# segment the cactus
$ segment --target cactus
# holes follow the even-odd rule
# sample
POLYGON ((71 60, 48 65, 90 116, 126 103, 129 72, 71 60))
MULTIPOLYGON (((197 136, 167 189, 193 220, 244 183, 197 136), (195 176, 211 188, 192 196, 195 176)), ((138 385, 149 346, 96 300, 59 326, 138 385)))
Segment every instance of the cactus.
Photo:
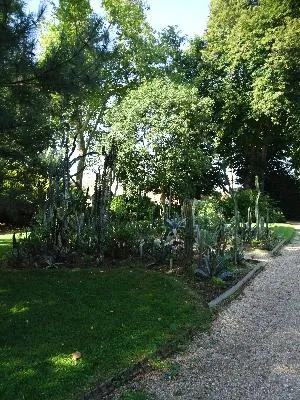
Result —
POLYGON ((265 219, 264 217, 260 217, 260 224, 259 222, 260 230, 260 239, 264 237, 265 235, 265 219))
POLYGON ((196 241, 198 249, 198 264, 201 265, 203 264, 203 257, 205 248, 207 233, 208 232, 204 229, 200 229, 200 227, 198 224, 196 227, 196 241))
POLYGON ((183 206, 183 210, 186 223, 185 226, 184 247, 186 260, 187 264, 190 264, 192 260, 193 256, 194 233, 194 221, 193 204, 193 200, 187 199, 184 202, 183 206))
POLYGON ((237 201, 236 197, 236 193, 233 191, 232 190, 232 195, 234 203, 234 233, 233 242, 234 260, 234 264, 237 265, 238 263, 238 259, 239 241, 238 233, 239 231, 240 215, 239 213, 237 201))
POLYGON ((269 210, 267 210, 266 219, 265 223, 266 225, 265 232, 266 230, 266 235, 268 238, 269 234, 269 210))
POLYGON ((258 177, 257 175, 255 178, 255 184, 257 192, 257 194, 255 204, 255 209, 256 227, 256 240, 259 240, 261 235, 260 222, 260 216, 259 205, 259 201, 261 193, 260 188, 258 177))
POLYGON ((251 207, 248 207, 247 219, 246 228, 246 237, 249 242, 252 238, 252 214, 251 207))

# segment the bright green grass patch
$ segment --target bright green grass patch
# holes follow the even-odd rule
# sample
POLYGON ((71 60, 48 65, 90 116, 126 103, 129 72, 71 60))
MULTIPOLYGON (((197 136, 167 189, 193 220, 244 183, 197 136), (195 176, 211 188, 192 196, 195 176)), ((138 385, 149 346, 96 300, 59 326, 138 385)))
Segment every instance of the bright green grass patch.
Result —
POLYGON ((4 258, 9 252, 12 246, 12 234, 1 234, 0 237, 0 260, 4 258))
MULTIPOLYGON (((11 233, 7 234, 0 234, 0 260, 2 260, 9 254, 12 247, 13 234, 11 233)), ((17 233, 16 236, 17 239, 24 237, 24 234, 17 233)))
POLYGON ((107 271, 93 270, 65 270, 61 271, 29 270, 18 271, 0 270, 0 347, 1 351, 0 368, 0 398, 4 400, 39 399, 63 400, 81 398, 83 391, 92 386, 96 379, 101 382, 153 352, 161 345, 176 337, 179 331, 190 327, 209 328, 210 312, 199 305, 199 299, 179 281, 173 278, 156 272, 124 269, 107 271), (76 363, 70 356, 73 351, 81 351, 82 359, 76 363))
POLYGON ((290 240, 294 237, 296 232, 295 228, 291 225, 287 224, 281 224, 277 223, 271 225, 271 230, 283 240, 290 240))

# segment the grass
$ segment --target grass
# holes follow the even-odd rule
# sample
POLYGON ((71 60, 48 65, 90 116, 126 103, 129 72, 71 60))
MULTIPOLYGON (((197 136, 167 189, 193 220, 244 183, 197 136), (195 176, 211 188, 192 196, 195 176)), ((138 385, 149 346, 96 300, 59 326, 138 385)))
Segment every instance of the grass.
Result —
POLYGON ((115 270, 27 270, 0 270, 0 347, 1 351, 0 366, 0 398, 4 400, 39 399, 63 400, 81 398, 83 393, 97 381, 103 381, 155 351, 162 345, 175 338, 179 333, 190 327, 208 328, 210 323, 210 312, 205 308, 200 307, 198 298, 186 287, 174 278, 159 273, 137 269, 132 271, 126 268, 115 270), (71 354, 76 351, 81 352, 83 358, 79 362, 72 361, 71 354))
POLYGON ((12 244, 12 234, 1 234, 0 237, 0 260, 5 258, 9 252, 11 248, 12 244))
MULTIPOLYGON (((116 270, 87 269, 83 270, 0 270, 0 347, 1 351, 0 368, 0 398, 4 400, 43 399, 59 400, 78 399, 97 382, 102 382, 154 352, 161 346, 175 338, 183 331, 191 327, 209 328, 211 315, 208 309, 200 307, 198 298, 178 280, 160 273, 136 269, 123 268, 116 270), (83 356, 79 362, 72 361, 71 355, 75 351, 80 351, 83 356)), ((292 239, 296 230, 289 224, 273 224, 271 228, 275 233, 284 239, 292 239)), ((0 235, 0 259, 5 257, 11 250, 12 235, 0 235)), ((148 393, 131 393, 124 394, 124 399, 148 399, 148 393)))
POLYGON ((289 224, 277 223, 271 225, 271 230, 278 236, 283 240, 285 240, 289 241, 295 236, 296 232, 295 228, 291 225, 289 224))
MULTIPOLYGON (((0 234, 0 260, 3 260, 8 255, 10 251, 12 246, 13 235, 12 233, 8 233, 6 234, 0 234)), ((17 239, 22 237, 22 234, 19 233, 15 235, 17 239)))

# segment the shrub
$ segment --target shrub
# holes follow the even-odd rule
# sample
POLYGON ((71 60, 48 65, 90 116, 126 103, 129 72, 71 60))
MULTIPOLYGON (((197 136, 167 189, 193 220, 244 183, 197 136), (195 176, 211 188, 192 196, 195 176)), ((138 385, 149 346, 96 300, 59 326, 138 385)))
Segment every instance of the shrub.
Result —
MULTIPOLYGON (((255 201, 257 194, 256 190, 250 189, 238 189, 236 192, 236 197, 241 218, 243 221, 247 221, 248 208, 251 206, 253 222, 255 219, 255 201)), ((276 205, 275 201, 271 199, 268 195, 264 194, 260 195, 259 203, 260 215, 264 216, 264 218, 269 217, 269 222, 285 222, 285 218, 280 208, 276 205)), ((223 213, 225 218, 228 219, 232 218, 234 215, 234 206, 233 201, 231 196, 227 195, 219 199, 218 204, 223 213)))
POLYGON ((220 200, 218 196, 210 196, 205 199, 196 201, 195 204, 195 211, 196 223, 203 229, 214 229, 224 218, 222 213, 222 209, 220 205, 220 200))
POLYGON ((120 221, 112 221, 108 226, 105 238, 105 256, 115 259, 126 258, 130 256, 139 256, 142 245, 143 253, 148 253, 152 251, 155 238, 160 235, 159 228, 154 226, 148 221, 123 221, 121 224, 120 221))
POLYGON ((160 206, 152 201, 148 196, 133 196, 119 195, 112 198, 110 209, 112 218, 116 219, 125 220, 147 220, 152 221, 159 216, 160 210, 160 206))

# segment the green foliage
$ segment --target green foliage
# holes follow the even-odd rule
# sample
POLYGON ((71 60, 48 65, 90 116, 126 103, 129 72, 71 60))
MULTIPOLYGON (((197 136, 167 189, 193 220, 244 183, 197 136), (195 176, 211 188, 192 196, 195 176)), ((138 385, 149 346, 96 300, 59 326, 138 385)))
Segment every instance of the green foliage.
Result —
POLYGON ((0 22, 0 68, 1 72, 0 79, 0 133, 1 137, 0 154, 1 159, 21 161, 25 164, 36 157, 37 153, 43 150, 50 143, 51 135, 51 125, 48 118, 49 110, 49 100, 38 81, 38 70, 34 56, 36 27, 40 16, 36 19, 33 14, 26 15, 23 1, 13 0, 1 3, 0 22))
POLYGON ((220 221, 224 220, 223 212, 222 208, 220 204, 220 197, 222 197, 218 195, 214 195, 216 196, 211 196, 195 202, 195 215, 196 223, 203 229, 213 229, 220 221))
POLYGON ((159 217, 160 207, 155 203, 147 196, 140 196, 138 195, 134 196, 120 195, 118 196, 114 196, 111 202, 110 206, 110 210, 112 213, 112 218, 123 220, 145 220, 152 221, 159 217))
POLYGON ((121 30, 124 37, 133 39, 139 33, 144 33, 151 28, 146 22, 145 9, 145 2, 142 0, 103 0, 102 3, 104 8, 107 13, 109 22, 110 22, 118 26, 121 30))
POLYGON ((148 191, 153 191, 168 195, 171 186, 174 195, 180 197, 194 195, 196 182, 202 183, 202 178, 212 170, 213 156, 212 144, 213 138, 207 135, 211 117, 212 100, 208 98, 198 98, 196 89, 188 85, 176 84, 167 78, 163 79, 154 79, 144 83, 137 89, 131 91, 127 97, 107 114, 106 121, 111 127, 110 138, 116 142, 118 149, 117 175, 121 183, 148 191))
POLYGON ((295 228, 293 226, 286 224, 272 224, 270 227, 270 229, 276 236, 282 238, 280 239, 290 241, 295 236, 296 232, 295 228))
POLYGON ((37 207, 44 201, 46 190, 46 180, 44 176, 43 168, 41 164, 33 161, 28 165, 27 165, 20 161, 8 162, 0 159, 0 223, 4 223, 8 226, 15 227, 15 228, 29 226, 37 207))
POLYGON ((151 254, 153 254, 153 244, 155 239, 161 236, 163 229, 160 216, 160 207, 147 196, 132 196, 120 195, 113 197, 110 206, 110 220, 105 239, 106 255, 113 258, 122 258, 132 256, 148 257, 151 254))
POLYGON ((227 270, 231 263, 236 263, 237 252, 242 252, 242 247, 240 246, 235 250, 235 245, 234 224, 226 224, 222 218, 214 221, 214 224, 208 224, 206 229, 202 229, 200 225, 196 225, 196 242, 198 255, 197 266, 195 273, 198 278, 205 279, 220 275, 223 272, 227 270))
POLYGON ((208 23, 206 56, 210 62, 215 64, 212 81, 215 83, 211 95, 219 106, 216 113, 220 135, 219 152, 235 170, 241 179, 241 183, 253 186, 254 178, 257 174, 262 184, 267 173, 272 172, 276 163, 280 164, 294 146, 294 151, 298 152, 298 138, 295 142, 295 133, 298 137, 299 127, 295 124, 299 114, 299 50, 299 5, 292 1, 262 0, 254 4, 241 0, 235 2, 219 0, 212 0, 210 18, 208 23))
MULTIPOLYGON (((255 221, 255 201, 257 192, 252 189, 238 189, 236 192, 236 197, 241 218, 243 221, 247 221, 248 217, 248 208, 250 207, 252 211, 252 220, 255 221)), ((283 214, 280 209, 276 206, 275 202, 266 194, 261 194, 259 201, 260 214, 266 218, 268 214, 269 222, 284 222, 285 218, 283 214)), ((233 201, 231 196, 223 196, 218 202, 220 209, 222 209, 226 219, 229 219, 233 217, 233 201)))
POLYGON ((217 287, 222 287, 226 286, 226 282, 224 282, 221 278, 213 276, 210 281, 211 285, 217 287))
POLYGON ((154 240, 161 234, 161 229, 154 226, 148 221, 137 221, 131 220, 125 221, 116 220, 109 223, 105 237, 105 255, 111 258, 116 259, 132 257, 132 256, 136 257, 144 255, 146 256, 152 253, 154 240))
POLYGON ((35 400, 46 398, 56 400, 82 398, 85 391, 117 374, 117 373, 150 355, 162 346, 175 339, 184 331, 192 327, 202 329, 210 323, 210 311, 199 305, 198 297, 176 279, 162 274, 139 270, 102 270, 96 269, 53 271, 45 271, 29 270, 12 272, 1 269, 0 313, 1 317, 0 334, 5 339, 0 346, 2 358, 0 365, 0 397, 4 400, 16 399, 21 396, 35 400), (81 351, 82 357, 76 364, 70 355, 75 351, 81 351))

